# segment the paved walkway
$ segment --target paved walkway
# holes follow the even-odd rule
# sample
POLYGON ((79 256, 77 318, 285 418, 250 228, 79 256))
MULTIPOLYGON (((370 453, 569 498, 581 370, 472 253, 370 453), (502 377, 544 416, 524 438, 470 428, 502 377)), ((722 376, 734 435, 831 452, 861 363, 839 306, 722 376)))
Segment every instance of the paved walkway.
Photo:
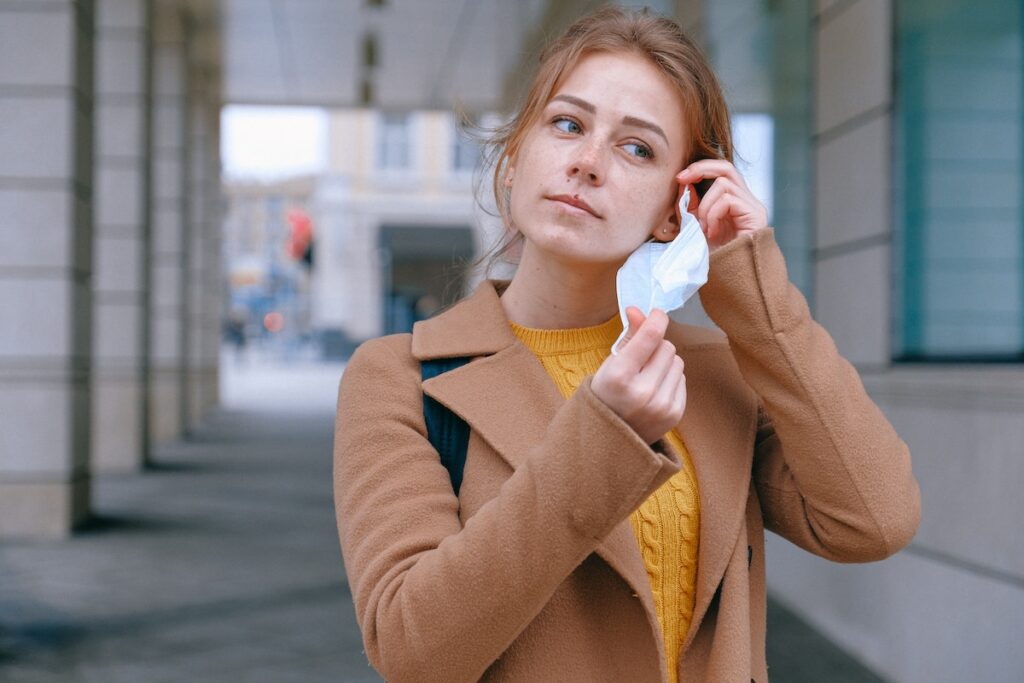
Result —
MULTIPOLYGON (((11 683, 70 681, 117 683, 205 682, 380 681, 365 659, 342 566, 334 521, 330 475, 334 393, 341 366, 304 366, 288 369, 238 367, 225 363, 224 407, 186 441, 159 448, 156 468, 137 475, 96 477, 93 490, 95 521, 66 542, 0 542, 0 680, 11 683)), ((878 681, 789 614, 772 605, 769 630, 773 681, 878 681)))

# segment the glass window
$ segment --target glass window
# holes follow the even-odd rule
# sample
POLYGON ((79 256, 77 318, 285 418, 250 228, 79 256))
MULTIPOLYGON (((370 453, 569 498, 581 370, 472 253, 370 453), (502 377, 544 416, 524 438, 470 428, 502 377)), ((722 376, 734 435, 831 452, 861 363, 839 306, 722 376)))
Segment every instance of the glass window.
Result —
POLYGON ((451 132, 452 146, 452 169, 457 172, 472 172, 481 157, 481 149, 475 140, 461 128, 456 118, 452 117, 452 128, 451 132))
POLYGON ((779 0, 769 3, 752 3, 746 0, 717 0, 705 4, 707 40, 706 50, 721 81, 732 116, 736 166, 752 191, 766 206, 776 239, 785 258, 790 279, 810 302, 812 298, 812 195, 811 52, 810 0, 779 0))
POLYGON ((894 241, 895 293, 893 329, 896 360, 945 359, 972 360, 1020 360, 1024 352, 1024 238, 1024 189, 1022 124, 1024 117, 1022 8, 1019 0, 991 0, 981 3, 964 0, 907 0, 897 3, 895 136, 894 157, 894 241))
POLYGON ((383 170, 408 170, 411 166, 411 116, 403 113, 382 113, 379 118, 378 129, 378 167, 383 170))

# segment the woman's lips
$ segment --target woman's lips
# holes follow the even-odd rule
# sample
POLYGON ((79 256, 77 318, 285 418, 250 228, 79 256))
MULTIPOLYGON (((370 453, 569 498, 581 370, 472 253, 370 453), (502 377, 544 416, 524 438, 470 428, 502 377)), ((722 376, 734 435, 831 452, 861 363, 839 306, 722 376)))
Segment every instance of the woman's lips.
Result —
POLYGON ((554 201, 563 203, 578 210, 578 211, 587 213, 597 218, 602 218, 589 204, 577 195, 558 195, 546 197, 554 201))

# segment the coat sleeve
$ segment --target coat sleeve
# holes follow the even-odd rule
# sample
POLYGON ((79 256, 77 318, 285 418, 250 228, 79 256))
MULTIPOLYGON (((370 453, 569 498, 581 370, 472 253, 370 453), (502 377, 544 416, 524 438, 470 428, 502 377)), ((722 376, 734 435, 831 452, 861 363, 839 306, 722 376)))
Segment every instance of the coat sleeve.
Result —
POLYGON ((910 450, 866 392, 856 370, 838 352, 830 335, 812 319, 804 297, 789 281, 782 255, 775 241, 773 229, 769 228, 741 236, 712 254, 709 281, 700 292, 705 311, 725 333, 743 378, 760 398, 753 476, 766 527, 811 552, 832 560, 850 562, 880 560, 905 546, 915 534, 920 518, 920 490, 911 470, 910 450))
POLYGON ((589 376, 555 414, 543 438, 493 497, 462 526, 448 474, 425 434, 419 364, 409 353, 409 335, 394 335, 362 344, 351 358, 340 382, 335 428, 333 486, 341 550, 367 655, 374 667, 389 681, 477 681, 546 604, 556 589, 611 530, 681 466, 680 455, 661 439, 650 447, 593 393, 589 376))

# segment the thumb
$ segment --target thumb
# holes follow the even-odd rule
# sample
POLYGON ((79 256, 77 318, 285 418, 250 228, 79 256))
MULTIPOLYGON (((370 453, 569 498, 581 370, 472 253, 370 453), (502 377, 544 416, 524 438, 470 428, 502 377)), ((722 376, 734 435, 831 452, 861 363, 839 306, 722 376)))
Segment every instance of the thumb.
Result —
POLYGON ((627 306, 626 311, 628 326, 626 334, 618 348, 623 348, 635 334, 644 322, 646 318, 641 310, 634 306, 627 306))

